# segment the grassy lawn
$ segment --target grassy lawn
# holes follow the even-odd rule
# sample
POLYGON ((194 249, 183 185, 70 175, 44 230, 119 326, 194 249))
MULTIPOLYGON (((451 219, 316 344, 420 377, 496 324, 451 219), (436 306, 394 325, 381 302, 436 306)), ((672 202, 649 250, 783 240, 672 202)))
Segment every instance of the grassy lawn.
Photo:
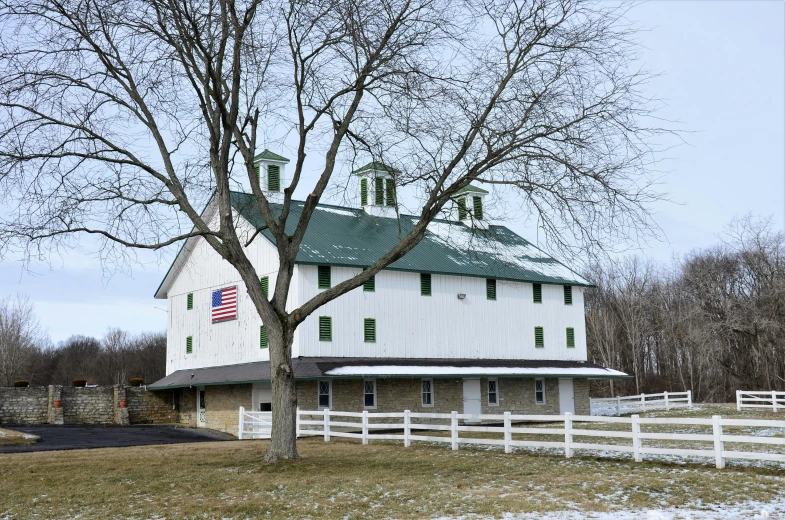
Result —
MULTIPOLYGON (((743 503, 777 504, 776 515, 785 511, 785 465, 730 464, 725 470, 714 469, 711 461, 686 463, 673 461, 633 463, 627 457, 600 458, 585 452, 570 460, 553 451, 518 451, 509 455, 498 449, 464 447, 455 453, 446 445, 415 444, 407 449, 398 442, 373 442, 365 447, 356 441, 310 439, 299 441, 301 461, 264 466, 260 461, 268 445, 267 441, 241 441, 0 455, 0 518, 42 518, 426 518, 469 515, 500 517, 507 512, 529 519, 557 511, 574 519, 595 512, 662 510, 677 508, 710 515, 698 518, 715 518, 711 512, 743 503)), ((668 413, 692 417, 716 413, 714 408, 668 413)), ((614 518, 658 518, 645 515, 621 516, 614 518)), ((774 414, 756 413, 757 417, 775 419, 774 414)), ((752 514, 721 517, 753 518, 752 514)))
POLYGON ((37 436, 11 430, 0 428, 0 446, 14 446, 34 444, 38 440, 37 436))

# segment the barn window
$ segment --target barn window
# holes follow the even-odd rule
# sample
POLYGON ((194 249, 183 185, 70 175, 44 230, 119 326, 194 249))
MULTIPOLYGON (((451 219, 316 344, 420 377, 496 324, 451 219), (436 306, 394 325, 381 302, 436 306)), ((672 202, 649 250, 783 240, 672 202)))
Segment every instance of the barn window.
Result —
POLYGON ((432 281, 432 277, 430 273, 420 273, 421 291, 421 295, 426 296, 432 296, 432 287, 431 283, 432 281))
POLYGON ((421 383, 422 387, 422 406, 427 407, 431 407, 434 405, 433 386, 433 379, 423 379, 421 383))
POLYGON ((193 340, 192 336, 188 336, 186 339, 186 354, 191 354, 193 349, 193 340))
POLYGON ((486 279, 486 296, 488 300, 496 300, 496 289, 497 283, 496 279, 486 279))
POLYGON ((482 198, 474 195, 473 200, 473 211, 474 211, 473 215, 474 219, 479 220, 483 220, 483 215, 482 198))
POLYGON ((360 192, 361 206, 364 206, 368 204, 368 179, 363 177, 360 181, 360 192))
POLYGON ((566 329, 566 342, 567 348, 574 348, 575 346, 575 341, 574 328, 570 327, 569 327, 567 328, 566 329))
POLYGON ((364 342, 376 342, 376 320, 371 318, 365 318, 364 321, 364 342))
POLYGON ((268 333, 265 325, 261 325, 260 328, 260 349, 264 349, 268 347, 269 341, 268 337, 268 333))
POLYGON ((573 301, 572 298, 572 286, 564 286, 564 301, 565 305, 572 305, 573 301))
POLYGON ((261 289, 265 297, 265 298, 269 298, 269 278, 268 276, 260 277, 260 281, 261 289))
POLYGON ((318 268, 318 288, 322 289, 331 288, 331 270, 330 266, 326 265, 319 265, 318 268))
POLYGON ((393 179, 386 179, 386 190, 385 194, 387 206, 395 206, 395 188, 393 179))
POLYGON ((280 167, 276 165, 268 165, 268 190, 272 192, 280 192, 280 167))
POLYGON ((364 380, 364 408, 376 408, 376 384, 375 380, 364 380))
POLYGON ((330 316, 319 316, 319 341, 332 341, 332 320, 330 316))
POLYGON ((488 379, 488 406, 498 406, 498 379, 488 379))
POLYGON ((545 404, 545 388, 544 379, 535 379, 535 404, 545 404))
POLYGON ((188 293, 187 296, 187 310, 192 310, 193 308, 193 304, 194 300, 193 293, 188 293))
POLYGON ((374 192, 375 198, 375 204, 379 206, 384 206, 384 178, 378 177, 375 180, 374 192))
POLYGON ((535 328, 535 347, 538 348, 543 348, 544 346, 544 331, 543 327, 539 326, 538 326, 536 327, 535 328))
POLYGON ((331 408, 331 381, 318 381, 318 408, 320 409, 331 408))
POLYGON ((542 303, 542 285, 538 283, 534 283, 533 286, 533 302, 536 303, 542 303))
POLYGON ((463 197, 457 200, 458 212, 458 216, 459 220, 465 220, 467 217, 466 198, 463 197))

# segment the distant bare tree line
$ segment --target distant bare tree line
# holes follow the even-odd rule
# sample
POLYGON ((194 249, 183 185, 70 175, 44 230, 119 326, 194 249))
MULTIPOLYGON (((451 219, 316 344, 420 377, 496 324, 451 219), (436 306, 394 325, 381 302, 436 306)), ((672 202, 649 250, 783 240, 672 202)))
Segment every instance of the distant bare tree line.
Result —
POLYGON ((735 390, 785 390, 785 234, 773 230, 770 222, 747 217, 735 221, 729 226, 719 245, 692 253, 666 267, 659 267, 638 257, 629 257, 613 265, 593 267, 587 275, 598 287, 587 292, 586 307, 587 342, 590 360, 635 375, 635 380, 597 383, 592 394, 625 394, 691 390, 697 401, 720 402, 734 401, 735 390))
POLYGON ((12 386, 15 380, 27 380, 32 385, 70 385, 73 379, 86 379, 91 384, 127 384, 131 377, 140 377, 148 384, 164 377, 166 361, 166 334, 162 332, 148 332, 135 335, 116 328, 110 329, 102 339, 75 334, 56 347, 51 346, 49 338, 41 329, 32 304, 25 296, 0 300, 0 386, 12 386))

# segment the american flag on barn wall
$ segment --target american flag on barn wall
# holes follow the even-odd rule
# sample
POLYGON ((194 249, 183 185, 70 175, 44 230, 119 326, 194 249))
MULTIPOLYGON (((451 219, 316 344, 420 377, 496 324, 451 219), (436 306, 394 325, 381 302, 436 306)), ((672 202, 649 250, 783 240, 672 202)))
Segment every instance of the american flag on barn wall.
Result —
POLYGON ((214 323, 237 318, 237 286, 232 286, 213 291, 212 296, 212 322, 214 323))

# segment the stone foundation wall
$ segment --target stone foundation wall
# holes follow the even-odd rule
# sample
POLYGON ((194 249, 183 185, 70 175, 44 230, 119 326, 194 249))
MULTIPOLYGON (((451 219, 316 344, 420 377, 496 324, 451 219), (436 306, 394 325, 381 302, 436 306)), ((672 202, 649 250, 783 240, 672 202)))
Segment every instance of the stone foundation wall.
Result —
POLYGON ((154 392, 147 391, 142 387, 126 387, 125 392, 130 424, 161 424, 178 423, 180 419, 178 409, 179 390, 172 391, 154 392))
POLYGON ((30 387, 24 388, 0 387, 0 424, 47 424, 49 417, 49 409, 48 405, 49 391, 47 387, 30 387))
POLYGON ((236 435, 238 434, 239 418, 239 407, 243 406, 248 410, 252 410, 252 385, 247 384, 243 385, 226 385, 206 387, 205 401, 206 419, 206 427, 236 435))

